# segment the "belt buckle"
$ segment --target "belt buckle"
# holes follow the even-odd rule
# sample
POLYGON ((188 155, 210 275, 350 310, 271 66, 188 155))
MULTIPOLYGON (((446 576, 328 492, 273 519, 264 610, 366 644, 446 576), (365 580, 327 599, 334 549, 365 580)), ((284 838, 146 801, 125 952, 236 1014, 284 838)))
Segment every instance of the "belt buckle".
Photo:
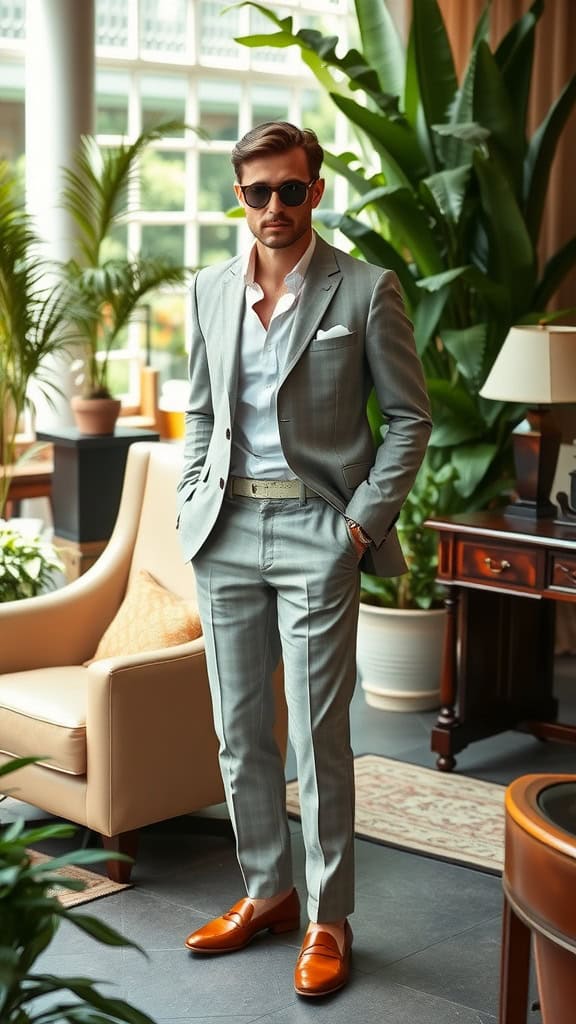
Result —
POLYGON ((251 484, 251 492, 253 497, 257 497, 257 484, 254 480, 251 484))

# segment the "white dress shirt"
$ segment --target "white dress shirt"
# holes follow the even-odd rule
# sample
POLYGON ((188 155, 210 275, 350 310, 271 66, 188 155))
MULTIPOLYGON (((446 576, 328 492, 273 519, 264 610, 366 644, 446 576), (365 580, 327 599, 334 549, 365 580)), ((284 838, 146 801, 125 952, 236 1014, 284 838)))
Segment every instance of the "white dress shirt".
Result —
POLYGON ((285 479, 293 477, 282 450, 277 419, 277 388, 284 364, 284 358, 294 323, 297 303, 316 244, 316 237, 314 233, 310 245, 292 270, 286 275, 284 282, 286 290, 277 301, 268 328, 264 327, 253 306, 264 297, 263 289, 254 279, 256 245, 247 253, 244 274, 246 289, 245 309, 241 332, 238 394, 232 440, 231 475, 261 479, 285 479))

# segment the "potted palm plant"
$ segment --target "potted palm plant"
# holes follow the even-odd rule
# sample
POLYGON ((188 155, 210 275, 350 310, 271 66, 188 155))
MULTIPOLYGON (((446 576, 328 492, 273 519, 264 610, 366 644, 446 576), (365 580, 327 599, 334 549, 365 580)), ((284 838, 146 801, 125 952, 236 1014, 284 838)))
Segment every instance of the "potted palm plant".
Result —
POLYGON ((109 256, 110 243, 114 233, 135 210, 139 189, 139 168, 141 155, 152 143, 183 128, 182 123, 169 121, 142 132, 134 142, 103 150, 90 135, 83 138, 72 167, 64 169, 63 207, 69 212, 77 228, 75 256, 62 267, 63 274, 83 313, 73 321, 85 348, 85 357, 80 363, 73 364, 73 371, 79 371, 75 381, 83 391, 72 399, 72 408, 81 432, 93 434, 112 434, 121 403, 112 393, 109 357, 142 301, 157 289, 183 283, 188 270, 165 259, 126 255, 122 258, 109 256))
POLYGON ((16 462, 16 438, 24 412, 32 405, 28 386, 33 378, 36 389, 49 400, 59 388, 50 363, 51 357, 63 352, 75 340, 75 332, 69 321, 73 301, 66 283, 55 278, 55 267, 42 255, 40 241, 25 210, 19 186, 7 163, 0 161, 0 518, 4 515, 10 484, 10 469, 16 462))
POLYGON ((69 320, 73 301, 66 284, 55 277, 55 267, 42 255, 40 241, 26 212, 18 183, 7 164, 0 162, 0 602, 34 596, 53 584, 55 576, 63 567, 52 544, 35 529, 31 532, 28 524, 14 520, 9 523, 4 520, 13 470, 19 461, 30 456, 34 446, 17 458, 17 435, 24 413, 33 406, 28 385, 33 381, 37 391, 49 401, 58 390, 51 359, 66 350, 76 337, 69 320))

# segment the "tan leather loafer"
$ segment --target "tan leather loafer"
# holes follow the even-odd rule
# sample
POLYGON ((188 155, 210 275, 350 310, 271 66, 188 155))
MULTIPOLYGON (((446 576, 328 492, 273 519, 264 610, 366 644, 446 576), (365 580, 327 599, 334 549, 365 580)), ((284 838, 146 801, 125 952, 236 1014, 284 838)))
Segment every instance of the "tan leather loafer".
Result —
POLYGON ((267 912, 255 915, 253 905, 248 897, 239 901, 226 913, 190 934, 185 941, 185 947, 197 953, 223 953, 239 950, 246 946, 257 933, 266 929, 274 933, 280 933, 298 929, 300 924, 300 906, 297 892, 294 888, 287 897, 267 912))
POLYGON ((349 981, 351 953, 353 934, 348 922, 346 922, 344 951, 341 955, 338 944, 331 934, 326 932, 309 929, 304 939, 296 965, 294 978, 295 990, 300 995, 310 997, 325 995, 337 991, 349 981))

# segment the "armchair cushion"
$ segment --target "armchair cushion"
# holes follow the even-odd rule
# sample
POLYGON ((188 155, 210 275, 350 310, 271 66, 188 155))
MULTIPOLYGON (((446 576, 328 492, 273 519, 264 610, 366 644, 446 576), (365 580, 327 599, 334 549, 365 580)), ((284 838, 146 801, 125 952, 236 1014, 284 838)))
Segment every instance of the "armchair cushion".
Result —
POLYGON ((176 645, 195 639, 201 635, 202 630, 197 609, 193 602, 182 598, 165 588, 146 570, 140 570, 129 583, 125 596, 114 618, 104 633, 91 661, 112 657, 138 653, 176 645))
POLYGON ((0 752, 20 757, 32 756, 41 758, 46 767, 75 775, 85 775, 87 763, 86 740, 86 690, 90 673, 83 666, 63 666, 3 674, 0 678, 0 752))

